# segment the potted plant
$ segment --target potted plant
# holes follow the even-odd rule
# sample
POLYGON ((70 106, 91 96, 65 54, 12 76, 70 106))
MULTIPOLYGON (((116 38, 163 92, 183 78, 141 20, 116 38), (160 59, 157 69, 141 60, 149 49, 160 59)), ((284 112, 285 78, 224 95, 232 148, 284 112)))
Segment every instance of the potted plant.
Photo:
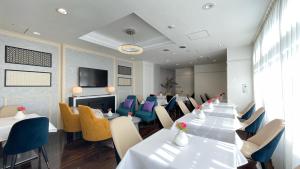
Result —
POLYGON ((162 82, 161 87, 165 89, 165 94, 169 94, 173 91, 172 90, 174 87, 175 86, 178 84, 176 83, 174 78, 171 78, 167 77, 165 83, 163 83, 162 82))

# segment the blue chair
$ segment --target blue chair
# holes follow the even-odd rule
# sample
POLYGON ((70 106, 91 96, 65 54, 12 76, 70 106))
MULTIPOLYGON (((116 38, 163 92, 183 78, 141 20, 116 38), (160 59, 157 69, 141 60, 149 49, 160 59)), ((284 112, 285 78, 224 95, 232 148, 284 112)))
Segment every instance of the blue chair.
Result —
POLYGON ((127 96, 127 99, 133 99, 133 102, 130 108, 128 108, 124 107, 124 102, 121 103, 119 107, 116 111, 116 112, 122 116, 126 116, 128 115, 128 111, 129 112, 135 113, 135 110, 137 98, 135 95, 131 95, 127 96))
POLYGON ((241 129, 247 133, 249 134, 247 135, 252 135, 256 134, 256 133, 260 126, 264 117, 265 113, 265 109, 262 107, 255 112, 253 114, 249 119, 241 123, 244 126, 241 129))
POLYGON ((270 122, 257 132, 257 134, 250 138, 245 141, 241 150, 241 151, 245 157, 252 159, 261 163, 263 169, 266 168, 264 164, 271 160, 272 155, 274 152, 279 143, 280 139, 282 136, 285 130, 284 121, 280 119, 275 119, 270 122))
POLYGON ((250 118, 251 116, 255 111, 255 103, 253 102, 251 103, 250 103, 244 111, 239 113, 238 115, 240 116, 238 117, 240 121, 244 121, 250 118))
POLYGON ((176 98, 177 97, 173 96, 166 106, 167 107, 165 107, 168 112, 171 113, 169 112, 174 112, 176 108, 176 98))
MULTIPOLYGON (((3 149, 3 168, 6 168, 6 165, 8 156, 12 156, 11 164, 11 168, 13 169, 15 165, 17 157, 17 154, 23 153, 32 150, 38 149, 38 157, 40 162, 41 158, 41 153, 43 156, 45 161, 48 168, 49 169, 49 166, 47 154, 44 145, 48 143, 48 138, 49 122, 48 118, 44 117, 37 117, 39 118, 26 119, 18 122, 14 124, 9 134, 8 139, 3 149)), ((41 167, 40 165, 41 163, 39 162, 39 168, 41 167)))
POLYGON ((156 96, 151 96, 147 97, 146 101, 153 101, 154 103, 154 105, 151 112, 149 112, 143 111, 143 108, 144 104, 142 104, 140 105, 138 110, 135 114, 135 116, 141 118, 142 121, 146 122, 150 122, 155 120, 156 118, 156 114, 154 108, 156 105, 157 107, 157 100, 156 96))

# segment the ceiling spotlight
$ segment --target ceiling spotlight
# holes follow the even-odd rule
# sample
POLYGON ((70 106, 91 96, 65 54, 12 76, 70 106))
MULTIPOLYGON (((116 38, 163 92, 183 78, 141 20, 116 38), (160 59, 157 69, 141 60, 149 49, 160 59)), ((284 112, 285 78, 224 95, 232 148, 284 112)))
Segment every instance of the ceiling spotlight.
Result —
POLYGON ((176 66, 181 65, 177 63, 176 66))
POLYGON ((164 53, 165 52, 171 51, 168 49, 163 49, 164 53))
POLYGON ((217 4, 214 3, 207 3, 205 4, 201 7, 205 10, 211 9, 212 8, 217 4))
POLYGON ((68 11, 66 9, 62 8, 58 8, 56 11, 61 14, 66 15, 68 14, 68 11))
POLYGON ((186 48, 186 46, 179 46, 179 48, 183 48, 182 49, 186 48))
POLYGON ((168 28, 170 29, 174 29, 175 27, 175 25, 169 25, 168 28))
POLYGON ((216 62, 218 60, 214 59, 213 62, 216 62))
POLYGON ((38 32, 31 32, 35 35, 42 35, 38 32))

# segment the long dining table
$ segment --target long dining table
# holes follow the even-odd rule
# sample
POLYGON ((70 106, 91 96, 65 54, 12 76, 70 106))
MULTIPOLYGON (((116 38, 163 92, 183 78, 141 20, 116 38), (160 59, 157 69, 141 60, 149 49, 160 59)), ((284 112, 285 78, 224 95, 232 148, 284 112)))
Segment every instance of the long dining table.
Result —
POLYGON ((224 103, 220 106, 213 107, 218 109, 216 113, 207 112, 205 118, 199 119, 194 112, 185 115, 175 121, 171 129, 162 129, 129 149, 120 163, 117 168, 122 169, 128 168, 133 169, 183 169, 232 169, 249 163, 240 150, 243 142, 235 132, 241 125, 238 120, 234 117, 235 109, 233 106, 229 106, 224 103), (188 125, 186 131, 190 142, 184 147, 180 147, 173 143, 175 136, 178 132, 176 125, 177 122, 184 122, 188 125))
POLYGON ((209 138, 217 140, 234 144, 238 145, 238 147, 241 147, 242 142, 238 135, 236 134, 236 130, 242 127, 240 123, 237 119, 220 117, 218 116, 210 116, 206 115, 204 119, 201 119, 197 118, 196 114, 192 113, 190 113, 185 115, 177 120, 176 120, 171 129, 177 131, 176 123, 180 122, 184 122, 187 124, 187 128, 186 132, 190 134, 207 138, 209 138))
POLYGON ((177 132, 172 130, 166 129, 162 129, 155 133, 136 145, 129 149, 117 167, 117 169, 189 169, 234 169, 247 163, 247 160, 235 145, 228 143, 216 140, 192 135, 188 135, 189 139, 189 144, 184 147, 180 147, 174 144, 173 140, 177 132))

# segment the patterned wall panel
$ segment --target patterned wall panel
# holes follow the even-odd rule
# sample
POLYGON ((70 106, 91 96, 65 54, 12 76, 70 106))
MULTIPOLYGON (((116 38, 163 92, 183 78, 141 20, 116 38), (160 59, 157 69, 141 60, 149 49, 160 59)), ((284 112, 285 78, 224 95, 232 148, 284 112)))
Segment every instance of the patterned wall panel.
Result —
POLYGON ((5 46, 5 62, 8 63, 19 64, 36 66, 47 67, 52 67, 52 54, 50 53, 43 52, 26 49, 15 47, 9 46, 5 46))

